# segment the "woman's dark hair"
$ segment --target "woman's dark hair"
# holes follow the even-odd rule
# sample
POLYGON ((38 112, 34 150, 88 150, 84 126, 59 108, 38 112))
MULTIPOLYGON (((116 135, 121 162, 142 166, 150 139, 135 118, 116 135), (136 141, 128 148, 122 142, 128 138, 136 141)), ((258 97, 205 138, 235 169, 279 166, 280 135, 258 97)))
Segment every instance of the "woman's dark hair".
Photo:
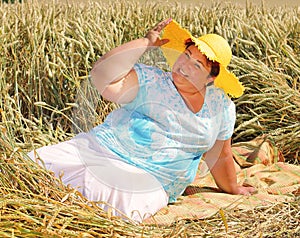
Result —
MULTIPOLYGON (((206 57, 207 61, 207 65, 211 66, 211 70, 209 74, 210 74, 211 77, 217 77, 219 75, 220 69, 220 64, 218 62, 210 60, 206 57)), ((196 45, 195 44, 191 39, 187 39, 189 40, 186 40, 185 45, 185 49, 186 49, 192 45, 196 45)))

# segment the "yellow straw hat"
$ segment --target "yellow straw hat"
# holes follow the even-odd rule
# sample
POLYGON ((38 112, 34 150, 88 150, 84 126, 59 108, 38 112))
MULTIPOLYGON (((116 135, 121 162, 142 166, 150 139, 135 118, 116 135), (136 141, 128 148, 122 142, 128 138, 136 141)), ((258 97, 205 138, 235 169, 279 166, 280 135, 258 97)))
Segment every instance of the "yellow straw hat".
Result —
POLYGON ((173 21, 166 26, 163 33, 162 38, 165 39, 169 39, 168 43, 162 46, 163 52, 169 65, 172 67, 175 62, 179 56, 185 49, 185 44, 186 40, 190 39, 193 41, 203 55, 204 54, 210 60, 218 62, 220 65, 220 72, 214 81, 214 86, 221 88, 228 94, 233 97, 239 97, 244 93, 244 88, 237 77, 232 73, 227 70, 227 66, 229 65, 232 55, 231 49, 227 41, 222 37, 216 34, 209 34, 202 36, 198 38, 193 37, 188 31, 182 28, 178 23, 173 20, 173 21))

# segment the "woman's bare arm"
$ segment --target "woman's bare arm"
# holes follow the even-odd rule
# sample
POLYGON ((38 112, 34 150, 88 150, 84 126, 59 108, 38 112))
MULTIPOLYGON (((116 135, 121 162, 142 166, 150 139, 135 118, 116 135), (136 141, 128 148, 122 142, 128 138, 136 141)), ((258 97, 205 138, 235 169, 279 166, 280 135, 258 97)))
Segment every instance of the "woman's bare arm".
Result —
POLYGON ((237 179, 236 172, 233 159, 231 147, 231 139, 223 141, 217 140, 215 144, 210 151, 207 152, 205 156, 205 160, 215 180, 215 181, 219 188, 228 193, 235 194, 241 194, 248 195, 255 192, 255 189, 252 187, 248 187, 242 186, 237 183, 237 179))
POLYGON ((126 43, 113 49, 107 53, 96 62, 91 71, 92 82, 103 97, 111 101, 118 103, 127 103, 134 99, 138 91, 138 82, 136 73, 133 67, 145 51, 150 47, 158 47, 168 42, 168 39, 160 39, 159 36, 162 30, 172 19, 168 19, 161 22, 155 27, 147 33, 146 37, 134 40, 126 43))

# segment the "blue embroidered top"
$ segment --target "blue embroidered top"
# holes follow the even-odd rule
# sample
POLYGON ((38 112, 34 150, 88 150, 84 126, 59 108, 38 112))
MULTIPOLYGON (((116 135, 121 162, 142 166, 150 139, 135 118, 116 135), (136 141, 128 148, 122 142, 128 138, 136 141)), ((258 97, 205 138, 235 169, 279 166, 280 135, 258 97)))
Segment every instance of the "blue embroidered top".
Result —
POLYGON ((193 113, 186 105, 183 99, 173 84, 171 72, 165 72, 158 68, 141 64, 136 64, 134 68, 138 76, 139 84, 139 92, 135 99, 131 102, 111 112, 103 123, 92 129, 90 133, 94 134, 97 138, 99 143, 118 155, 121 159, 148 172, 158 179, 169 196, 169 202, 174 202, 178 196, 180 196, 188 185, 194 180, 201 157, 206 152, 213 146, 216 140, 225 140, 230 138, 233 133, 236 116, 234 103, 230 99, 221 89, 217 88, 213 85, 207 87, 203 106, 198 113, 193 113))

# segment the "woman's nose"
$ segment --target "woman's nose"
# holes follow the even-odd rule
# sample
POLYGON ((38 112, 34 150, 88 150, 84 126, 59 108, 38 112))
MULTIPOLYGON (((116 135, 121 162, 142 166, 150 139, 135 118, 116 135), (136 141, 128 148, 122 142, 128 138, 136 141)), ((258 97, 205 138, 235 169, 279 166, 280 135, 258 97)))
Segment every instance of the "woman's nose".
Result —
POLYGON ((193 68, 192 69, 193 64, 191 59, 186 59, 182 64, 182 69, 186 71, 186 73, 190 72, 193 68))

